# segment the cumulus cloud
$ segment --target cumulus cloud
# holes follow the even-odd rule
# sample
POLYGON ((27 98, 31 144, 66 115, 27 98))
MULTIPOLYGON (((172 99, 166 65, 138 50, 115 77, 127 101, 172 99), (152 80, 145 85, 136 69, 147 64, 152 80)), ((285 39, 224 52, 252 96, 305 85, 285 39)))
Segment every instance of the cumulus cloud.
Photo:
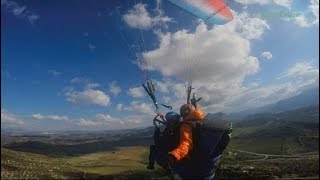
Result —
POLYGON ((4 124, 15 125, 19 125, 24 124, 23 120, 19 118, 15 115, 9 112, 8 110, 4 109, 1 108, 1 124, 4 123, 4 124))
MULTIPOLYGON (((231 112, 264 105, 275 102, 282 99, 293 95, 312 84, 312 81, 301 81, 295 80, 285 83, 280 83, 268 86, 262 87, 257 83, 244 84, 245 78, 258 72, 260 68, 258 58, 251 55, 251 45, 253 39, 260 39, 266 30, 271 29, 267 22, 256 17, 252 18, 249 14, 245 13, 239 14, 235 13, 235 19, 224 26, 216 26, 210 29, 201 21, 194 31, 190 32, 185 30, 179 30, 175 32, 162 32, 158 31, 156 34, 159 40, 158 47, 142 54, 144 60, 150 61, 149 66, 144 66, 144 64, 139 64, 139 68, 160 72, 164 77, 168 86, 164 86, 163 92, 173 92, 173 96, 161 96, 164 101, 172 101, 172 107, 179 107, 186 99, 185 84, 180 81, 188 81, 188 73, 192 75, 192 83, 196 93, 204 99, 199 103, 204 110, 211 112, 224 111, 231 112)), ((272 58, 272 54, 267 51, 261 54, 262 57, 268 59, 272 58)), ((281 76, 289 76, 289 71, 281 76)))
POLYGON ((46 115, 36 114, 32 114, 32 118, 36 120, 51 120, 66 121, 70 119, 66 116, 52 115, 46 115))
POLYGON ((262 53, 261 56, 266 59, 268 60, 272 58, 272 53, 268 51, 266 51, 262 53))
POLYGON ((109 91, 115 96, 116 96, 121 92, 121 88, 118 86, 116 81, 114 81, 110 83, 109 86, 109 91))
POLYGON ((17 17, 19 18, 26 19, 32 24, 39 20, 40 18, 40 16, 31 11, 25 6, 17 3, 17 2, 10 0, 1 0, 1 6, 5 8, 5 10, 11 13, 17 17))
POLYGON ((259 39, 266 29, 270 29, 270 27, 265 20, 255 17, 250 17, 248 13, 243 13, 237 16, 237 20, 235 21, 237 24, 236 26, 243 36, 248 39, 259 39))
POLYGON ((154 113, 154 109, 152 105, 150 104, 149 104, 142 102, 138 101, 135 101, 131 102, 129 106, 124 108, 126 110, 132 111, 134 112, 148 114, 152 114, 154 113))
MULTIPOLYGON (((260 68, 259 62, 257 58, 250 55, 251 49, 251 40, 260 38, 265 31, 270 28, 267 22, 255 17, 255 18, 250 17, 247 13, 239 14, 235 14, 235 19, 224 26, 217 26, 212 29, 210 29, 201 21, 193 33, 185 30, 180 30, 172 33, 168 32, 164 33, 156 32, 159 39, 159 45, 156 49, 143 53, 144 60, 151 60, 150 66, 146 66, 139 64, 141 69, 147 69, 153 71, 158 71, 167 78, 177 78, 184 81, 188 81, 188 76, 192 76, 192 82, 197 91, 203 98, 202 104, 205 106, 222 103, 230 96, 234 95, 241 90, 243 81, 247 76, 252 75, 258 72, 260 68)), ((185 102, 186 96, 185 87, 184 83, 173 82, 171 86, 175 96, 178 98, 176 102, 185 102)))
POLYGON ((130 96, 135 98, 142 97, 146 94, 143 93, 145 93, 143 87, 137 87, 133 88, 130 88, 127 92, 128 96, 129 94, 130 96))
POLYGON ((160 12, 158 8, 158 15, 153 17, 150 15, 146 8, 147 6, 148 5, 144 4, 139 3, 134 5, 133 9, 130 9, 123 17, 123 19, 130 27, 135 28, 140 28, 145 30, 149 29, 154 26, 158 25, 165 24, 171 21, 171 18, 162 15, 161 10, 160 12))
POLYGON ((185 30, 181 30, 174 33, 158 33, 160 43, 158 48, 143 54, 144 59, 151 61, 152 66, 145 67, 140 63, 142 69, 157 70, 167 77, 172 76, 185 78, 190 68, 190 64, 194 65, 192 68, 192 76, 194 80, 209 81, 230 80, 234 77, 238 77, 241 79, 248 74, 253 74, 259 70, 259 62, 254 58, 250 57, 250 39, 254 37, 258 38, 261 33, 255 33, 251 34, 245 30, 248 29, 253 29, 255 27, 249 17, 245 16, 240 16, 236 21, 224 26, 220 26, 213 29, 208 29, 204 23, 199 24, 194 33, 189 33, 185 30), (189 44, 194 44, 194 47, 189 47, 189 44), (184 53, 188 54, 186 59, 184 53), (243 28, 244 25, 248 28, 243 28))
POLYGON ((109 105, 111 101, 110 96, 103 91, 96 88, 100 87, 100 84, 92 82, 89 79, 81 77, 75 77, 70 81, 71 85, 72 86, 65 87, 63 91, 67 101, 76 104, 80 105, 81 104, 91 104, 103 106, 107 106, 109 105), (79 90, 75 87, 81 87, 82 85, 83 89, 84 90, 79 90))
POLYGON ((110 97, 102 91, 100 90, 90 89, 86 89, 82 91, 76 91, 74 90, 66 92, 65 95, 67 99, 67 101, 71 102, 75 104, 93 104, 103 106, 108 106, 110 102, 110 97))

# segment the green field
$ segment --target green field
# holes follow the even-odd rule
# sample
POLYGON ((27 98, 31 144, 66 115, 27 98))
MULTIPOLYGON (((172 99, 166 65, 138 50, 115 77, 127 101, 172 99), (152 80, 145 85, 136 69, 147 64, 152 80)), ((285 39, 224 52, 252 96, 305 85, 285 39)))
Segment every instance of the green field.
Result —
POLYGON ((156 170, 150 171, 146 169, 148 153, 148 149, 145 147, 127 147, 125 148, 119 148, 114 151, 101 152, 78 156, 59 158, 55 158, 43 155, 36 154, 11 150, 5 148, 1 148, 1 179, 46 179, 50 178, 59 179, 67 179, 74 178, 78 179, 85 178, 109 178, 114 179, 114 177, 128 179, 145 178, 149 179, 163 177, 161 178, 166 178, 165 172, 160 167, 156 166, 156 170))
MULTIPOLYGON (((4 179, 98 179, 96 178, 108 179, 166 179, 167 177, 164 170, 157 166, 155 170, 151 171, 146 169, 148 153, 148 147, 135 146, 133 147, 120 147, 113 151, 100 152, 77 156, 68 156, 61 158, 54 158, 49 156, 10 150, 5 148, 1 148, 1 178, 4 179)), ((225 179, 236 178, 249 179, 247 178, 259 179, 285 177, 314 177, 319 175, 319 155, 307 156, 303 158, 275 159, 260 160, 262 156, 237 152, 227 149, 223 155, 222 161, 217 172, 216 179, 225 179)))

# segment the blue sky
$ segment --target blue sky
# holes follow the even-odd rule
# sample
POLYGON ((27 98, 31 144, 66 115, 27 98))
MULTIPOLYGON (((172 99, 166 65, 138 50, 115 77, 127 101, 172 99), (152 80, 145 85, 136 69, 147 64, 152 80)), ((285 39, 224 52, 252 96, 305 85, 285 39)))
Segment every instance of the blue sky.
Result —
POLYGON ((176 111, 185 101, 185 85, 187 69, 192 67, 193 74, 192 78, 196 93, 204 99, 199 105, 207 112, 234 112, 268 104, 293 96, 310 87, 318 86, 319 80, 319 1, 270 1, 242 0, 226 1, 234 16, 234 20, 224 25, 212 27, 195 17, 165 0, 149 1, 131 1, 127 0, 111 1, 48 1, 32 0, 26 1, 1 0, 1 7, 1 109, 1 124, 5 127, 16 127, 31 130, 68 130, 72 129, 91 130, 128 128, 152 125, 151 119, 154 113, 153 104, 141 87, 144 77, 144 67, 157 84, 157 96, 160 101, 173 106, 176 111), (147 66, 138 65, 138 61, 149 62, 147 66))

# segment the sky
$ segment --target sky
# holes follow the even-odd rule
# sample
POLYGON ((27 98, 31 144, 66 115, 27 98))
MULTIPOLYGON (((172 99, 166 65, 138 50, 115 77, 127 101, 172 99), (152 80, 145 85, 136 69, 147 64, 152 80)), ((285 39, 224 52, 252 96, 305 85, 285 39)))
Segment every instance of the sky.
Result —
MULTIPOLYGON (((318 87, 319 81, 319 1, 265 0, 224 0, 235 18, 222 26, 209 24, 166 0, 143 1, 133 0, 104 1, 92 0, 47 1, 41 0, 1 0, 1 127, 40 131, 89 130, 109 130, 152 126, 152 120, 155 114, 155 107, 141 85, 146 82, 146 78, 152 79, 156 84, 156 97, 159 102, 173 106, 173 111, 178 112, 180 106, 186 102, 186 83, 191 80, 197 97, 203 97, 198 106, 207 113, 221 112, 230 113, 263 106, 296 95, 309 88, 318 87)), ((170 110, 161 107, 161 112, 165 113, 170 110)))

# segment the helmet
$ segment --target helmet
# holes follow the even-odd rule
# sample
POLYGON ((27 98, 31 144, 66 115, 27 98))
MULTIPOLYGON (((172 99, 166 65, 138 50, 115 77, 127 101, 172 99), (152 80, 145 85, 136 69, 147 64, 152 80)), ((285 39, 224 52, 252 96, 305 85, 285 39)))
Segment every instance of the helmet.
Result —
POLYGON ((180 110, 180 114, 182 117, 186 117, 189 113, 195 110, 195 107, 193 105, 189 104, 185 104, 181 106, 180 110))
POLYGON ((168 124, 168 125, 173 126, 177 125, 178 124, 180 119, 180 115, 177 113, 173 112, 170 112, 166 113, 165 117, 168 124))

